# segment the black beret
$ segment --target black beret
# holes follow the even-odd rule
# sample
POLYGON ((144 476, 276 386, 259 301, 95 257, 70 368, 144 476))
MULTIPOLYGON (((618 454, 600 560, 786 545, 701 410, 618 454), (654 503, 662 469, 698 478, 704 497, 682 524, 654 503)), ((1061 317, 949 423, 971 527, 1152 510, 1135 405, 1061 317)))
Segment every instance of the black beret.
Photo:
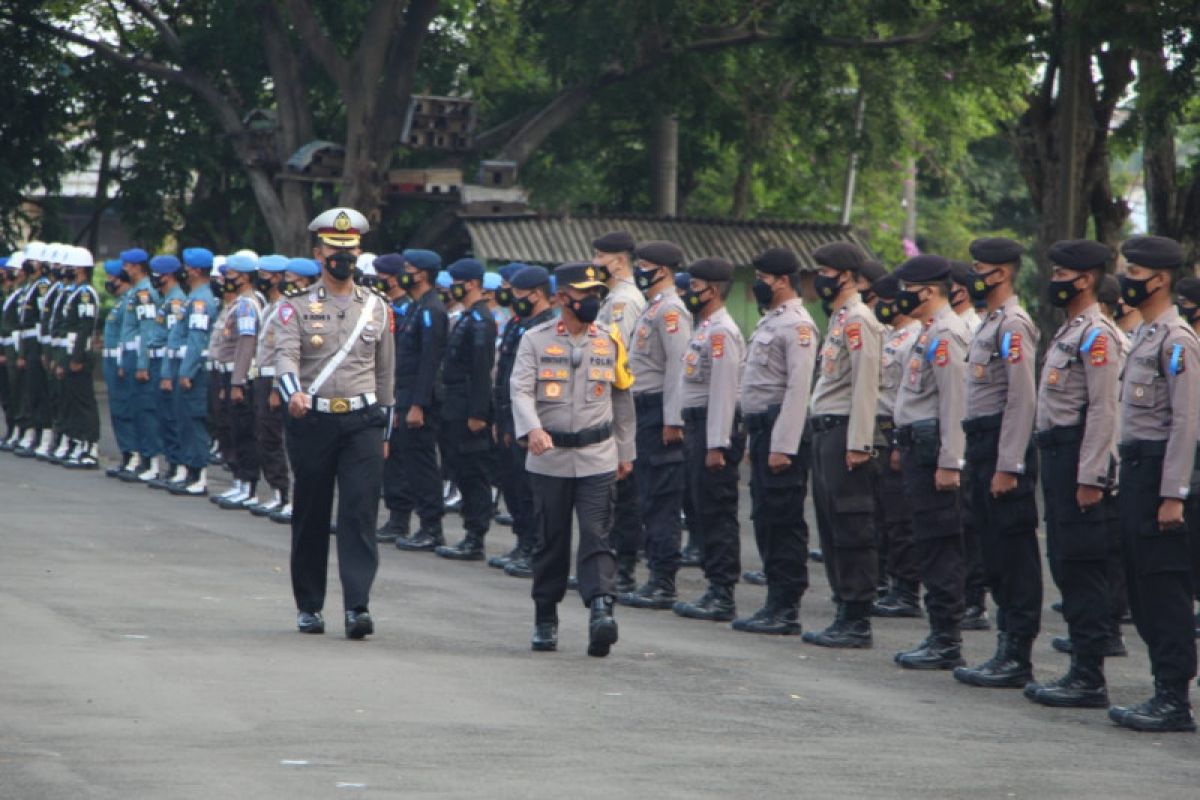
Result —
POLYGON ((1111 274, 1105 274, 1100 282, 1097 292, 1097 298, 1099 302, 1109 306, 1116 306, 1121 296, 1120 284, 1118 278, 1111 274))
POLYGON ((559 290, 567 286, 579 289, 586 289, 606 286, 600 279, 599 271, 591 262, 570 262, 557 266, 553 273, 559 290))
POLYGON ((373 263, 376 272, 386 275, 396 275, 403 272, 405 261, 404 257, 398 253, 387 253, 377 257, 373 263))
POLYGON ((676 268, 683 260, 683 252, 675 243, 667 241, 651 241, 637 245, 635 252, 636 258, 656 265, 676 268))
POLYGON ((894 273, 899 280, 910 283, 932 283, 946 280, 950 274, 950 262, 942 256, 930 254, 924 254, 909 258, 900 265, 894 273))
POLYGON ((883 298, 894 299, 897 295, 899 291, 899 278, 894 274, 885 274, 884 276, 874 281, 871 286, 871 291, 878 296, 883 298))
POLYGON ((881 263, 877 261, 869 259, 865 261, 860 269, 860 275, 865 278, 871 283, 873 288, 874 283, 889 274, 885 266, 881 263))
POLYGON ((509 280, 510 286, 515 289, 529 290, 534 289, 549 283, 550 279, 550 272, 543 266, 526 266, 518 270, 509 280))
POLYGON ((949 263, 950 276, 953 283, 963 287, 968 287, 976 276, 973 269, 973 265, 967 262, 952 259, 949 263))
POLYGON ((812 256, 818 265, 842 271, 851 271, 856 272, 860 270, 866 257, 857 246, 848 242, 833 242, 819 247, 813 251, 812 256))
POLYGON ((1175 240, 1159 236, 1136 236, 1123 243, 1121 251, 1127 261, 1132 264, 1153 269, 1174 269, 1182 266, 1184 258, 1183 250, 1175 240))
POLYGON ((1013 240, 1003 237, 990 237, 973 240, 969 246, 969 252, 975 261, 988 264, 996 264, 1019 263, 1021 257, 1025 250, 1021 244, 1013 240))
POLYGON ((792 251, 782 248, 770 248, 754 258, 753 265, 757 271, 773 275, 790 275, 799 271, 799 260, 792 251))
POLYGON ((728 281, 732 279, 734 267, 728 260, 716 257, 708 257, 695 261, 689 266, 687 271, 691 278, 707 281, 728 281))
POLYGON ((1178 296, 1200 305, 1200 278, 1189 276, 1178 281, 1176 285, 1176 292, 1178 296))
POLYGON ((1047 257, 1051 264, 1075 270, 1088 270, 1100 268, 1104 268, 1112 256, 1112 249, 1100 242, 1084 239, 1058 240, 1047 249, 1047 257))
POLYGON ((635 249, 634 237, 628 231, 620 230, 605 233, 591 242, 595 251, 607 253, 629 252, 635 249))

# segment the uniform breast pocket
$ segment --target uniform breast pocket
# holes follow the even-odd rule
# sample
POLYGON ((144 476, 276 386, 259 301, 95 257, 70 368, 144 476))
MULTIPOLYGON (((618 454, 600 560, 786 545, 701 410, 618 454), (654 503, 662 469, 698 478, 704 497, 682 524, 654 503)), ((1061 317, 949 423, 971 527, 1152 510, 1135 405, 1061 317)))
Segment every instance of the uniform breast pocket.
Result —
POLYGON ((747 360, 751 363, 761 366, 768 366, 770 358, 770 348, 774 340, 774 335, 758 335, 752 339, 747 360))
POLYGON ((702 355, 697 350, 691 349, 683 358, 684 364, 683 379, 688 382, 694 382, 699 383, 705 381, 707 376, 707 365, 702 355))
POLYGON ((1069 377, 1072 358, 1068 355, 1053 351, 1047 358, 1045 372, 1045 376, 1042 381, 1047 390, 1060 392, 1065 389, 1069 377))
POLYGON ((591 402, 599 402, 609 399, 611 391, 611 383, 615 377, 615 372, 612 367, 598 366, 589 369, 586 401, 591 402))
POLYGON ((1152 374, 1130 374, 1126 388, 1127 396, 1131 405, 1144 408, 1153 408, 1158 406, 1160 402, 1160 396, 1165 390, 1165 379, 1152 374))
POLYGON ((552 403, 566 403, 569 399, 569 383, 565 381, 555 380, 538 380, 536 387, 536 398, 539 402, 552 403))
POLYGON ((999 368, 999 361, 993 359, 993 355, 990 349, 976 347, 971 349, 968 369, 969 379, 976 383, 988 383, 992 381, 994 368, 999 368))

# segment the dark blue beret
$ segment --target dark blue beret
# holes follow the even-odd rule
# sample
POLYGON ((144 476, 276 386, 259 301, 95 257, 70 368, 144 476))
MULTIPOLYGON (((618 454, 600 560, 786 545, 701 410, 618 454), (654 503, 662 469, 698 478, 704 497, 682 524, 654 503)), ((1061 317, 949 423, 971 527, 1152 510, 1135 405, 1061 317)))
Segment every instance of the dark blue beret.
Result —
POLYGON ((860 270, 865 260, 865 256, 860 248, 849 242, 833 242, 821 246, 812 252, 812 256, 818 265, 842 271, 849 271, 856 272, 860 270))
POLYGON ((154 256, 150 261, 150 267, 151 271, 160 275, 176 273, 181 267, 181 262, 175 255, 168 254, 154 256))
POLYGON ((474 280, 482 280, 485 270, 483 265, 478 261, 472 258, 464 258, 456 261, 449 266, 447 270, 452 278, 457 281, 474 280))
POLYGON ((930 254, 922 254, 910 258, 905 261, 896 269, 895 274, 899 280, 911 283, 931 283, 945 280, 949 277, 951 269, 949 261, 941 256, 930 254))
POLYGON ((1024 247, 1019 243, 1011 239, 1003 237, 990 237, 973 240, 969 246, 970 255, 977 262, 989 264, 999 264, 1018 263, 1024 252, 1024 247))
POLYGON ((675 243, 667 241, 652 241, 638 244, 635 251, 635 257, 653 264, 673 268, 677 267, 683 260, 683 252, 675 243))
POLYGON ((707 281, 727 281, 732 279, 734 267, 728 260, 716 257, 709 257, 700 259, 690 264, 687 271, 691 278, 707 281))
POLYGON ((1088 270, 1105 267, 1113 255, 1111 248, 1101 242, 1084 239, 1058 240, 1047 249, 1047 258, 1053 264, 1070 269, 1081 270, 1088 270))
POLYGON ((387 275, 395 275, 400 274, 403 270, 405 260, 404 256, 398 253, 387 253, 377 257, 374 262, 374 267, 377 273, 387 275))
POLYGON ((144 249, 138 248, 133 248, 122 252, 119 257, 123 263, 128 263, 139 264, 146 263, 149 259, 149 255, 144 249))
POLYGON ((508 279, 512 289, 531 290, 550 283, 550 272, 542 266, 524 266, 508 279))
POLYGON ((404 261, 421 271, 437 271, 441 269, 442 261, 440 256, 433 251, 421 249, 405 249, 402 254, 404 261))
POLYGON ((499 273, 503 281, 511 283, 514 276, 529 265, 518 262, 512 262, 499 269, 499 273))
POLYGON ((677 289, 686 290, 690 288, 691 275, 686 271, 681 271, 676 273, 675 278, 675 284, 677 289))
POLYGON ((773 275, 790 275, 799 271, 800 265, 799 260, 793 252, 784 248, 771 248, 756 256, 753 260, 753 265, 757 271, 773 275))
POLYGON ((1200 278, 1193 276, 1189 276, 1178 281, 1176 285, 1176 292, 1178 296, 1200 305, 1200 278))
POLYGON ((972 264, 964 261, 954 260, 949 260, 950 276, 953 283, 963 287, 969 287, 976 276, 972 264))
POLYGON ((889 274, 885 266, 881 263, 877 261, 868 259, 863 264, 859 271, 861 276, 866 278, 873 288, 874 283, 889 274))
POLYGON ((202 269, 211 269, 215 255, 209 250, 205 248, 186 248, 183 252, 183 263, 188 267, 202 269))
POLYGON ((874 281, 871 285, 871 291, 878 296, 883 298, 894 299, 897 295, 899 291, 899 280, 895 274, 885 274, 884 276, 874 281))

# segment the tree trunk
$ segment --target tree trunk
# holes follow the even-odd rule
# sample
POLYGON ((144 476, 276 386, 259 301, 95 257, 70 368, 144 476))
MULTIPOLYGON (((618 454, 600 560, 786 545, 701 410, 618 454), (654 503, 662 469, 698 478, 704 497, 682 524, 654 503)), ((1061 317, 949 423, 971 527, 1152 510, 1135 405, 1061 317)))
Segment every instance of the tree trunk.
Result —
MULTIPOLYGON (((906 162, 903 190, 903 199, 905 214, 905 220, 902 237, 905 240, 915 245, 917 241, 918 202, 917 188, 918 166, 915 156, 909 156, 906 162)), ((848 218, 842 223, 848 225, 848 218)))
POLYGON ((651 195, 655 214, 670 217, 676 216, 678 209, 677 197, 678 177, 678 117, 671 113, 659 113, 654 119, 650 152, 652 164, 651 171, 652 178, 651 195))

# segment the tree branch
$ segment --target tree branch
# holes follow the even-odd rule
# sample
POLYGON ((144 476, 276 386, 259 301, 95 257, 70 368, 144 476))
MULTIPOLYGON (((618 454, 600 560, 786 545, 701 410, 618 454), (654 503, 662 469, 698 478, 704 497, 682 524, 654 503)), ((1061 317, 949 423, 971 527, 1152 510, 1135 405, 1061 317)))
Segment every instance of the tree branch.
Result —
POLYGON ((126 2, 148 20, 158 31, 160 35, 174 56, 182 62, 184 58, 184 50, 181 42, 174 29, 143 0, 126 0, 126 2))
POLYGON ((308 0, 282 0, 292 25, 301 41, 338 87, 340 93, 344 96, 350 94, 350 66, 321 26, 308 0))
POLYGON ((356 80, 373 82, 382 72, 385 83, 391 76, 383 72, 385 63, 389 54, 389 44, 396 32, 396 24, 402 0, 375 0, 367 14, 355 54, 354 72, 356 80))

